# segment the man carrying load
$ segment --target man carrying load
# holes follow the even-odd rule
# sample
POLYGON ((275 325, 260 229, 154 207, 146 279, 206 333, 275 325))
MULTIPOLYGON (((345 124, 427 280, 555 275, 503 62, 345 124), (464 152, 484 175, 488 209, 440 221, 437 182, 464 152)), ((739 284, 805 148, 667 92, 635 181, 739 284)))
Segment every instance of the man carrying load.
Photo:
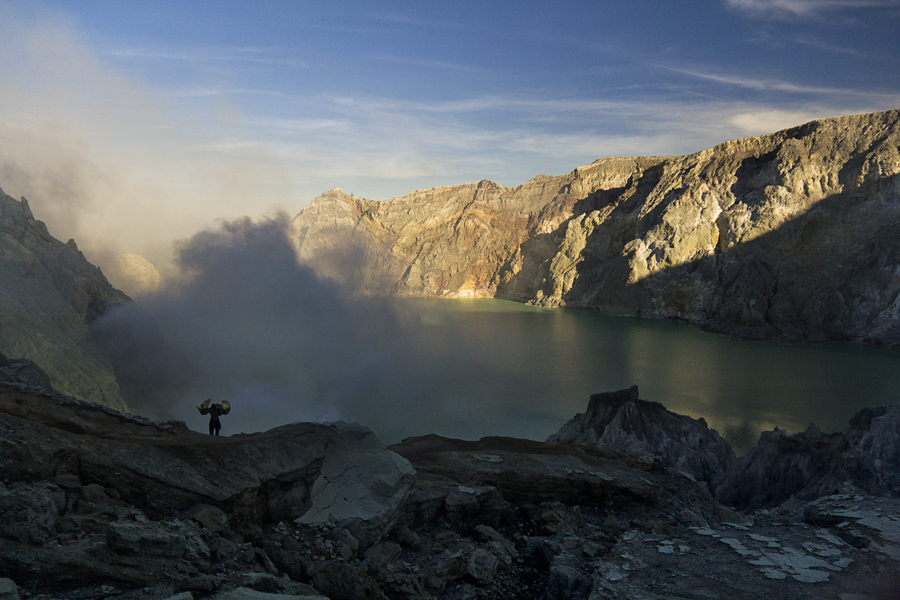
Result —
POLYGON ((207 398, 204 402, 200 404, 197 408, 201 415, 210 414, 209 429, 209 434, 218 436, 221 428, 219 417, 230 413, 230 405, 226 400, 221 403, 211 403, 211 399, 207 398))

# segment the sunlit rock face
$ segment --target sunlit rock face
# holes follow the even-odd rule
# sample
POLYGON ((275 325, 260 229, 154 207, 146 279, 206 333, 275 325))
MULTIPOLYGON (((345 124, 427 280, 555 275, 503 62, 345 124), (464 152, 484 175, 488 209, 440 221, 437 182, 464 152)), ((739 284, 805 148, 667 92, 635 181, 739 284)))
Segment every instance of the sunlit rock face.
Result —
POLYGON ((900 344, 900 113, 896 111, 821 120, 770 135, 733 141, 688 156, 659 158, 607 158, 558 177, 539 176, 514 189, 487 182, 422 190, 380 203, 353 197, 336 189, 316 199, 293 220, 293 235, 300 257, 325 273, 366 290, 418 296, 476 296, 505 298, 542 305, 596 308, 608 313, 682 319, 709 329, 749 339, 824 340, 845 339, 900 344))
POLYGON ((124 254, 115 257, 109 264, 104 266, 104 273, 116 287, 132 297, 138 297, 160 290, 160 274, 154 265, 142 256, 131 254, 124 254))
POLYGON ((111 367, 91 344, 87 325, 111 304, 125 302, 128 297, 111 286, 98 268, 88 262, 72 240, 64 244, 51 236, 43 222, 34 219, 26 200, 18 201, 0 191, 0 317, 0 354, 10 358, 28 358, 42 368, 49 376, 55 389, 78 398, 122 409, 124 405, 111 367))

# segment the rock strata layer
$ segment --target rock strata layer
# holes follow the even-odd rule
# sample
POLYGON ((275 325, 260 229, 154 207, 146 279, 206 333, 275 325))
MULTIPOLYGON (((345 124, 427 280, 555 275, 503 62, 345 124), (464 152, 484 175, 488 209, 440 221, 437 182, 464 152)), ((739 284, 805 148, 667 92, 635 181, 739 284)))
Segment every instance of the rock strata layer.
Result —
POLYGON ((98 268, 88 262, 72 240, 64 244, 50 235, 44 223, 35 219, 26 200, 17 201, 0 191, 0 318, 0 353, 10 357, 31 359, 46 372, 55 388, 66 394, 120 409, 125 409, 111 365, 91 342, 87 324, 103 312, 108 304, 126 302, 128 297, 111 286, 98 268))
POLYGON ((415 296, 496 297, 543 305, 594 308, 611 314, 674 318, 746 339, 851 340, 900 345, 900 109, 896 111, 820 120, 770 135, 733 141, 684 157, 603 159, 559 177, 540 176, 512 189, 488 181, 418 191, 380 203, 350 196, 338 188, 319 197, 295 217, 291 226, 300 257, 324 274, 365 290, 415 296))

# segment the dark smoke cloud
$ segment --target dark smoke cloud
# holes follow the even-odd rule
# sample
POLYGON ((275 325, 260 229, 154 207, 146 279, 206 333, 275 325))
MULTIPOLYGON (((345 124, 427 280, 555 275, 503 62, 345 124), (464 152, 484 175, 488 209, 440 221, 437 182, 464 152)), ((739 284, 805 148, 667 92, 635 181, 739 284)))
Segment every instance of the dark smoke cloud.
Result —
POLYGON ((312 269, 299 263, 286 234, 284 216, 258 223, 245 219, 197 234, 178 249, 178 263, 184 275, 181 285, 112 311, 96 323, 95 334, 115 366, 125 399, 135 411, 157 418, 186 420, 193 429, 203 430, 204 421, 193 407, 207 397, 232 402, 232 413, 222 420, 226 433, 256 431, 291 422, 341 419, 362 422, 390 441, 409 433, 416 422, 426 422, 434 404, 444 404, 443 414, 451 421, 470 419, 479 403, 460 381, 467 361, 478 361, 474 354, 463 350, 461 340, 443 340, 438 348, 426 340, 417 321, 385 299, 361 297, 331 280, 318 277, 312 269), (448 353, 464 357, 453 365, 440 364, 448 353))

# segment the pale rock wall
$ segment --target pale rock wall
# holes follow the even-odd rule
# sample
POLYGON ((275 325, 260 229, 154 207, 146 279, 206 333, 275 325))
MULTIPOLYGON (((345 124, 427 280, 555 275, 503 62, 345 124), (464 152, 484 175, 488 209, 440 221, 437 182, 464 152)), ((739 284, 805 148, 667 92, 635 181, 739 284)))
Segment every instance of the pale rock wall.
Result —
POLYGON ((559 177, 539 176, 513 189, 488 182, 421 190, 380 203, 348 196, 338 189, 317 198, 292 221, 293 235, 300 257, 324 273, 364 291, 416 296, 498 297, 548 306, 588 307, 613 314, 676 318, 743 338, 826 341, 848 339, 896 345, 900 337, 900 109, 881 113, 820 120, 770 135, 733 141, 684 157, 603 159, 559 177))

